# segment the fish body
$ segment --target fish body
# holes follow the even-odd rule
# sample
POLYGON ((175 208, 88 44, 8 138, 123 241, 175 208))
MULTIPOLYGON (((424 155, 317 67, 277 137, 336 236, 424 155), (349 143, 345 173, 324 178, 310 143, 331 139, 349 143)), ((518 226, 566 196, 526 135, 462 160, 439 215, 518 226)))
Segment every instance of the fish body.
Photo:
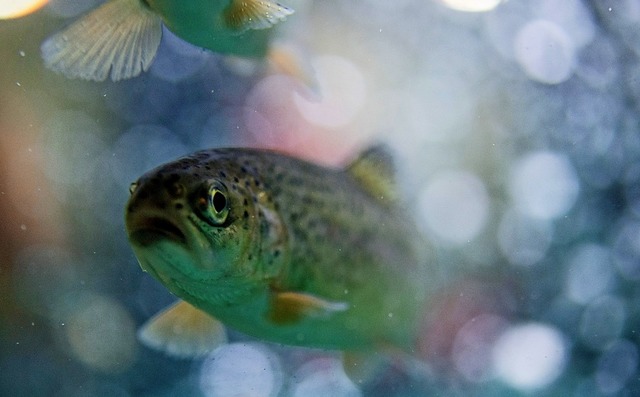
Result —
POLYGON ((46 66, 69 77, 100 81, 109 77, 115 81, 136 76, 149 68, 160 44, 163 24, 180 38, 193 44, 217 52, 246 57, 265 57, 272 34, 271 27, 292 14, 292 10, 271 0, 109 0, 60 32, 48 38, 41 47, 42 55, 46 66))
POLYGON ((148 6, 161 17, 165 26, 180 38, 194 45, 208 49, 215 52, 247 57, 264 57, 267 53, 268 45, 273 33, 273 29, 267 29, 271 25, 267 25, 259 29, 232 25, 227 16, 227 10, 231 4, 231 0, 147 0, 148 6))
MULTIPOLYGON (((216 149, 199 152, 150 171, 135 183, 125 214, 128 237, 141 266, 178 297, 229 326, 254 337, 283 344, 354 351, 393 347, 409 351, 413 348, 423 317, 426 294, 435 278, 429 249, 395 197, 390 158, 383 149, 377 147, 367 151, 344 169, 327 168, 274 152, 249 149, 216 149)), ((149 336, 151 344, 172 345, 172 340, 158 341, 166 336, 154 335, 149 336)))

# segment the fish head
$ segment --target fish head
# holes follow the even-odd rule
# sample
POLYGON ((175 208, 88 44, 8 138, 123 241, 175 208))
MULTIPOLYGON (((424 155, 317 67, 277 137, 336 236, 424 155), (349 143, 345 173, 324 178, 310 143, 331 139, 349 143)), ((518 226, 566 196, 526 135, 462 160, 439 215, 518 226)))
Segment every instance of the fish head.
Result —
POLYGON ((262 274, 257 274, 255 247, 260 246, 255 203, 246 198, 250 196, 249 187, 239 184, 231 163, 202 155, 182 159, 150 171, 131 185, 131 195, 126 207, 125 220, 126 230, 134 252, 142 268, 160 281, 175 294, 181 297, 192 295, 209 301, 212 295, 239 294, 264 278, 262 274))

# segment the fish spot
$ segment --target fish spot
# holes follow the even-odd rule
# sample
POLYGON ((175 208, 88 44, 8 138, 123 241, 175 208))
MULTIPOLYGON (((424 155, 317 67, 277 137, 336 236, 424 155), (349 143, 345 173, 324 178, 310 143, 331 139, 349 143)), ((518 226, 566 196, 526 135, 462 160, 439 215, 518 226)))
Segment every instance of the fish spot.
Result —
POLYGON ((175 198, 182 196, 184 193, 184 186, 180 184, 170 182, 170 180, 167 180, 164 185, 165 188, 169 195, 175 198))
POLYGON ((184 207, 182 203, 176 203, 174 206, 176 210, 180 210, 184 208, 182 207, 184 207))
POLYGON ((249 217, 248 211, 245 210, 243 214, 243 216, 245 219, 249 217))
POLYGON ((273 255, 275 258, 279 257, 281 252, 279 251, 281 250, 278 249, 274 250, 273 255))
POLYGON ((233 179, 235 183, 239 183, 239 178, 238 177, 234 177, 233 179))
POLYGON ((220 171, 219 174, 220 177, 225 178, 227 177, 225 172, 224 171, 220 171))
POLYGON ((247 168, 243 166, 241 166, 240 171, 244 174, 248 173, 247 172, 247 168))
POLYGON ((248 200, 245 198, 244 197, 243 204, 244 206, 248 206, 248 200))

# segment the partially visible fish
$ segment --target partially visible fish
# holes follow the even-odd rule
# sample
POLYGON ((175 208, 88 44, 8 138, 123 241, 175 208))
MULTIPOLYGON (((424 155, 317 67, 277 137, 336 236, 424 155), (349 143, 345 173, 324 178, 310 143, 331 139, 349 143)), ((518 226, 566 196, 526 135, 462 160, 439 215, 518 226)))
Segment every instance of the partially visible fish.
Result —
POLYGON ((272 31, 271 27, 292 14, 293 10, 272 0, 108 0, 107 2, 44 42, 41 49, 46 66, 69 77, 100 81, 109 77, 114 81, 134 77, 149 68, 160 44, 163 24, 179 37, 190 43, 216 52, 246 57, 263 57, 267 53, 272 31))
POLYGON ((222 329, 214 318, 231 327, 256 338, 284 344, 350 351, 373 351, 386 348, 411 352, 415 349, 430 291, 436 282, 436 270, 430 248, 403 209, 394 181, 394 167, 384 147, 373 147, 343 169, 326 168, 274 152, 249 149, 215 149, 198 152, 150 171, 133 184, 125 216, 128 237, 141 266, 183 301, 157 316, 142 328, 141 337, 146 343, 179 355, 201 355, 225 340, 222 329), (205 319, 197 320, 199 309, 205 319))

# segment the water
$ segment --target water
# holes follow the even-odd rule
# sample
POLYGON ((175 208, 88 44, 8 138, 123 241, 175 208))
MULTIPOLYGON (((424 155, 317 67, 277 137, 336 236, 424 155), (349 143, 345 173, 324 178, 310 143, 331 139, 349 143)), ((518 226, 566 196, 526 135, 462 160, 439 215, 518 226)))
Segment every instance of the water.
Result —
POLYGON ((46 396, 254 396, 573 395, 631 396, 640 394, 640 198, 640 92, 638 83, 639 1, 478 1, 479 12, 464 12, 464 1, 287 1, 299 11, 281 32, 280 39, 303 50, 322 96, 316 97, 296 80, 195 48, 165 32, 157 59, 148 73, 129 81, 97 83, 69 80, 45 70, 39 55, 41 40, 94 4, 57 0, 29 17, 0 21, 0 229, 0 394, 46 396), (177 360, 147 349, 134 336, 140 324, 173 301, 171 294, 139 269, 124 234, 122 214, 130 183, 148 168, 204 147, 253 146, 278 148, 324 164, 339 164, 370 141, 386 141, 397 152, 401 169, 400 189, 422 230, 437 250, 439 263, 448 277, 446 309, 437 314, 439 326, 425 337, 430 355, 428 366, 415 362, 394 365, 368 384, 353 384, 342 370, 339 353, 273 345, 230 331, 231 343, 201 360, 177 360))

